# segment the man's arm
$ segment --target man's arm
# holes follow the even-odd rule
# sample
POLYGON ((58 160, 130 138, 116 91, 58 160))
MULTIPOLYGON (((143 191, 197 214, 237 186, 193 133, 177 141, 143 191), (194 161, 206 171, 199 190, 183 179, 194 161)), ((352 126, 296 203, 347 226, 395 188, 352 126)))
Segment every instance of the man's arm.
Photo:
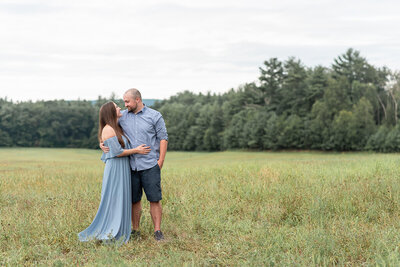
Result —
POLYGON ((166 140, 161 140, 160 143, 160 153, 159 157, 158 164, 160 168, 161 169, 162 169, 166 153, 167 149, 168 141, 166 140))
POLYGON ((108 153, 109 152, 109 148, 103 145, 105 144, 102 142, 100 142, 99 145, 100 149, 105 153, 108 153))
POLYGON ((165 123, 161 114, 159 112, 159 118, 157 119, 155 127, 156 131, 157 139, 160 140, 160 152, 158 162, 158 164, 160 168, 161 169, 163 165, 167 149, 168 141, 168 136, 166 128, 165 123))

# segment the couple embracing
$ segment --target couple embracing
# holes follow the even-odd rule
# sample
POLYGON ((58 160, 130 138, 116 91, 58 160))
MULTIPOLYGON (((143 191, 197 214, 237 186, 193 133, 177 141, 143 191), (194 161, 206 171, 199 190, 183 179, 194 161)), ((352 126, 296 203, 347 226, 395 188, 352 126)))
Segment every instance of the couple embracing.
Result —
POLYGON ((127 109, 121 112, 119 107, 113 102, 106 103, 100 108, 99 117, 99 140, 103 153, 101 158, 105 163, 101 195, 101 201, 96 215, 91 225, 86 229, 78 234, 80 241, 98 240, 107 242, 113 240, 121 240, 127 243, 131 237, 136 238, 140 237, 139 227, 142 208, 141 204, 142 192, 145 191, 146 197, 150 204, 150 212, 154 227, 154 239, 161 242, 164 238, 161 228, 162 209, 161 202, 162 196, 160 171, 163 165, 167 149, 168 137, 164 121, 161 114, 143 104, 140 92, 136 89, 128 89, 123 97, 127 109))

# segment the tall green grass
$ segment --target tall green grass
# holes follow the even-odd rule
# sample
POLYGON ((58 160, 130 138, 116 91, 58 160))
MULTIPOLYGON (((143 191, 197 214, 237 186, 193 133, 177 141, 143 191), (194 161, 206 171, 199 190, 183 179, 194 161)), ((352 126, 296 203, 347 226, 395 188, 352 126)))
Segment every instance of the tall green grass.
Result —
POLYGON ((144 211, 141 222, 142 240, 133 240, 122 246, 110 246, 79 242, 76 235, 91 223, 99 205, 103 167, 99 151, 72 149, 0 149, 0 265, 144 265, 207 265, 328 266, 370 265, 391 266, 400 266, 400 157, 395 154, 349 153, 262 153, 252 152, 191 153, 169 152, 162 172, 163 200, 163 219, 162 228, 167 240, 157 243, 152 238, 152 226, 148 204, 144 200, 144 211))

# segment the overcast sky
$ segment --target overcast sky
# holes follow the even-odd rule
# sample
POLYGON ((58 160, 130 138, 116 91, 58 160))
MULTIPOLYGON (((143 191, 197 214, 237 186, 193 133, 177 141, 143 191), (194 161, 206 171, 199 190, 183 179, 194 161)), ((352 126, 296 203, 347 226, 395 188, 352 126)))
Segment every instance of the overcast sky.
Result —
POLYGON ((164 99, 184 90, 196 92, 225 92, 242 84, 257 80, 263 61, 275 56, 284 61, 290 56, 298 57, 307 66, 323 65, 330 66, 334 58, 343 53, 350 47, 355 48, 375 66, 386 66, 393 70, 400 70, 400 1, 345 0, 283 0, 275 1, 247 0, 237 1, 231 0, 171 1, 95 0, 91 1, 79 0, 0 0, 0 96, 15 100, 96 99, 98 95, 108 96, 113 92, 120 96, 127 89, 134 87, 140 90, 144 98, 164 99))

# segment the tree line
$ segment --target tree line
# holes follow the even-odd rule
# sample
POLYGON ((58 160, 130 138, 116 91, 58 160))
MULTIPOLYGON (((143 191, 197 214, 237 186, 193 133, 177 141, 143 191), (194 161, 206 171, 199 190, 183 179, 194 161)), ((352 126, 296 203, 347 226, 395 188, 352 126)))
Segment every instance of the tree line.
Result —
MULTIPOLYGON (((400 126, 398 122, 400 93, 400 74, 385 67, 374 67, 357 50, 349 49, 335 59, 330 67, 319 66, 307 67, 298 59, 292 57, 284 61, 274 58, 267 60, 260 69, 260 76, 256 82, 248 83, 222 94, 197 94, 187 91, 182 92, 165 100, 156 102, 152 107, 162 113, 168 129, 170 150, 204 151, 217 151, 229 149, 255 149, 259 150, 306 149, 345 151, 356 151, 369 150, 385 152, 400 151, 400 126)), ((101 105, 111 99, 122 107, 124 103, 113 95, 108 99, 99 97, 98 101, 46 101, 14 103, 0 98, 0 146, 84 147, 89 148, 97 148, 98 142, 96 138, 97 130, 98 110, 101 105)))

